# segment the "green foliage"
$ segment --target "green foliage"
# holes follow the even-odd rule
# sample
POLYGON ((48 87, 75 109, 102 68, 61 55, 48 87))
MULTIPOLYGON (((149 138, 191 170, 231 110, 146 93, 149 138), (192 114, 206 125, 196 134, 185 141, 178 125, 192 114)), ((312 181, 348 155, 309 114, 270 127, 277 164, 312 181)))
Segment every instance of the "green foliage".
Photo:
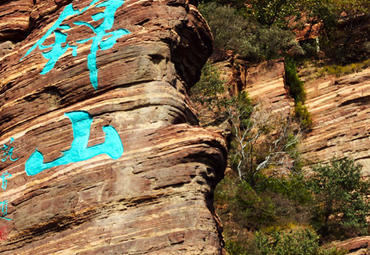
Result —
POLYGON ((230 255, 258 254, 261 255, 266 254, 270 255, 291 254, 342 255, 347 254, 334 248, 326 249, 319 247, 319 235, 307 225, 309 215, 303 215, 309 211, 307 207, 311 206, 312 198, 302 175, 298 174, 284 178, 272 177, 261 175, 255 188, 246 182, 240 180, 235 176, 228 174, 215 189, 215 203, 216 211, 224 224, 224 236, 226 243, 225 247, 230 255), (246 230, 253 231, 247 233, 246 230))
POLYGON ((295 62, 290 58, 286 58, 285 61, 285 74, 286 84, 288 85, 290 94, 294 99, 296 103, 300 102, 304 103, 306 98, 306 94, 304 90, 303 82, 299 79, 295 62))
MULTIPOLYGON (((368 39, 370 35, 370 30, 366 28, 369 21, 370 6, 367 0, 303 0, 299 1, 291 0, 230 0, 202 0, 199 8, 208 21, 215 38, 216 47, 223 49, 230 49, 251 61, 257 62, 286 55, 290 48, 289 54, 303 55, 304 51, 294 40, 294 30, 302 30, 305 23, 320 24, 320 49, 325 52, 325 56, 331 59, 334 63, 342 65, 350 63, 362 61, 367 58, 370 51, 368 45, 368 39)), ((316 47, 305 44, 303 48, 307 51, 306 57, 316 56, 316 47)))
POLYGON ((279 231, 275 231, 271 233, 267 234, 262 232, 257 232, 255 236, 256 236, 255 241, 260 252, 258 253, 261 255, 296 255, 300 254, 311 255, 343 255, 347 253, 344 251, 338 250, 334 248, 326 249, 319 247, 319 237, 315 231, 309 228, 298 228, 294 229, 279 231))
MULTIPOLYGON (((298 142, 298 138, 293 129, 290 118, 285 118, 281 115, 271 113, 267 108, 260 104, 253 107, 245 92, 230 100, 226 108, 232 131, 230 142, 229 158, 231 168, 238 173, 240 179, 246 181, 253 186, 258 178, 258 174, 264 169, 278 167, 283 167, 286 162, 282 159, 290 158, 294 163, 294 168, 299 168, 299 154, 296 146, 298 142)), ((293 170, 290 165, 288 169, 293 170)))
POLYGON ((349 20, 343 23, 339 24, 329 32, 320 34, 320 47, 323 52, 325 52, 325 57, 330 60, 329 62, 336 65, 342 66, 354 63, 363 61, 369 58, 370 48, 369 50, 368 43, 370 35, 370 30, 366 28, 370 18, 359 18, 356 20, 349 20))
POLYGON ((350 159, 345 158, 339 160, 333 159, 330 164, 325 165, 319 164, 313 168, 314 175, 310 180, 309 186, 314 195, 314 202, 312 224, 324 238, 330 239, 334 237, 339 239, 367 233, 367 229, 368 225, 366 219, 369 214, 369 204, 365 201, 365 197, 369 195, 369 181, 362 180, 361 175, 361 166, 356 164, 350 159))
POLYGON ((234 220, 247 227, 251 229, 256 229, 269 226, 275 223, 277 219, 277 217, 274 204, 272 200, 268 195, 264 194, 258 194, 247 182, 243 181, 242 183, 238 184, 237 192, 234 200, 233 209, 239 213, 234 215, 234 220))
POLYGON ((308 219, 305 206, 311 200, 311 196, 303 182, 302 177, 297 175, 283 178, 274 177, 270 177, 260 174, 255 187, 252 187, 247 181, 241 181, 234 176, 227 175, 216 188, 215 195, 216 208, 219 208, 218 213, 224 221, 230 221, 237 222, 238 227, 255 230, 288 225, 292 223, 306 223, 308 219))
POLYGON ((359 72, 368 67, 370 67, 370 59, 368 59, 366 60, 361 62, 349 64, 344 66, 336 65, 329 65, 325 66, 319 71, 322 75, 325 74, 330 74, 334 75, 338 77, 344 75, 350 74, 352 73, 359 72))
POLYGON ((369 13, 370 7, 367 0, 319 0, 321 1, 313 0, 306 0, 302 1, 303 5, 301 5, 304 9, 311 17, 315 17, 317 19, 314 21, 320 21, 324 23, 324 27, 326 30, 328 32, 336 29, 339 21, 344 19, 342 15, 344 12, 347 18, 352 18, 361 15, 369 13))
POLYGON ((331 247, 333 248, 323 248, 319 249, 319 254, 317 255, 345 255, 349 253, 347 251, 343 249, 339 249, 335 247, 331 247))
POLYGON ((247 2, 249 7, 247 10, 249 15, 255 18, 260 24, 268 26, 277 25, 281 27, 287 27, 288 20, 287 17, 295 16, 300 15, 299 6, 299 1, 291 0, 287 0, 283 1, 279 0, 249 0, 245 2, 247 2))
POLYGON ((299 122, 303 130, 307 130, 311 128, 312 126, 312 120, 309 112, 306 106, 300 102, 298 102, 295 106, 295 115, 299 122))
POLYGON ((283 231, 282 232, 278 231, 268 234, 269 235, 259 232, 256 233, 256 241, 257 245, 261 252, 261 255, 295 255, 299 254, 312 255, 317 255, 319 249, 318 236, 313 230, 307 229, 300 229, 296 230, 290 230, 289 232, 283 231))
POLYGON ((294 61, 290 58, 285 58, 285 74, 286 84, 288 85, 290 94, 295 100, 295 114, 296 118, 299 122, 303 130, 307 130, 311 128, 312 124, 312 120, 307 108, 304 104, 306 98, 306 94, 304 89, 303 82, 299 79, 296 66, 294 61))
POLYGON ((239 242, 230 240, 226 240, 225 244, 225 248, 230 255, 249 255, 245 246, 239 242))
POLYGON ((300 56, 299 56, 295 59, 303 59, 301 60, 310 59, 314 59, 318 57, 319 47, 319 40, 313 39, 306 39, 308 40, 304 40, 300 41, 300 45, 302 48, 304 52, 304 55, 300 56))
POLYGON ((219 78, 220 76, 218 69, 209 62, 207 62, 202 69, 201 74, 200 80, 192 87, 190 91, 190 95, 192 99, 203 104, 207 104, 208 106, 217 101, 217 97, 220 93, 224 92, 224 82, 219 78))
POLYGON ((280 194, 287 198, 300 204, 304 204, 310 202, 312 198, 310 193, 306 186, 303 174, 299 171, 291 174, 286 178, 280 178, 268 177, 264 175, 259 175, 259 179, 256 185, 255 189, 260 192, 267 191, 278 194, 280 194))
POLYGON ((368 0, 333 0, 317 1, 317 3, 313 4, 314 0, 311 0, 312 12, 311 16, 315 16, 317 21, 323 22, 323 28, 320 34, 320 48, 325 52, 325 56, 330 59, 332 63, 343 65, 355 62, 358 62, 368 58, 369 51, 366 48, 366 44, 370 35, 370 30, 366 28, 369 21, 370 6, 368 0))
POLYGON ((250 18, 240 15, 235 8, 228 6, 220 6, 216 3, 212 2, 199 5, 199 9, 206 19, 213 33, 215 41, 215 46, 220 49, 231 50, 240 55, 253 62, 258 62, 266 59, 270 59, 278 57, 285 53, 290 49, 294 48, 296 52, 302 52, 301 48, 295 40, 294 34, 290 31, 284 30, 274 26, 267 28, 250 18))

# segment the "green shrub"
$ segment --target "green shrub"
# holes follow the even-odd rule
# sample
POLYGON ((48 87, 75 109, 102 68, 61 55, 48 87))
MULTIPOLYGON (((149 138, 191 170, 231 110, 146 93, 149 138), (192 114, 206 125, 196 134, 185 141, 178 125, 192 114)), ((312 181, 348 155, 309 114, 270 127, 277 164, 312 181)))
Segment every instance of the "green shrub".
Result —
POLYGON ((285 178, 269 177, 260 173, 255 188, 245 181, 240 181, 237 177, 233 176, 227 175, 216 188, 215 193, 215 203, 218 213, 223 221, 233 222, 237 222, 239 227, 253 230, 264 229, 271 227, 283 226, 291 224, 307 224, 309 217, 307 214, 306 204, 311 200, 311 196, 304 183, 303 177, 299 176, 290 176, 285 178))
POLYGON ((368 15, 360 15, 357 17, 348 18, 336 24, 331 28, 327 29, 327 33, 321 33, 320 38, 320 49, 325 52, 325 57, 331 60, 329 62, 339 65, 346 65, 351 63, 364 61, 369 58, 369 51, 367 47, 368 39, 370 35, 369 29, 365 29, 369 21, 368 15))
POLYGON ((317 40, 313 39, 309 39, 300 42, 300 45, 305 53, 304 56, 302 56, 303 59, 312 58, 316 58, 318 55, 318 44, 317 40))
POLYGON ((230 255, 249 255, 247 251, 247 248, 243 246, 243 244, 237 241, 227 240, 226 240, 225 244, 225 248, 230 255))
POLYGON ((309 112, 308 111, 307 107, 300 102, 298 102, 295 106, 295 116, 298 120, 302 129, 305 130, 309 130, 312 126, 312 120, 309 112))
POLYGON ((299 121, 300 125, 303 130, 307 130, 311 128, 312 124, 312 120, 307 108, 304 104, 306 98, 306 94, 304 89, 303 82, 299 79, 296 66, 294 60, 290 58, 285 58, 285 81, 289 88, 290 95, 294 98, 295 104, 295 118, 299 121))
POLYGON ((335 75, 338 77, 340 76, 349 74, 362 71, 364 69, 370 66, 370 59, 368 59, 362 62, 354 63, 343 66, 337 65, 331 65, 325 66, 320 70, 323 74, 324 73, 335 75))
POLYGON ((320 164, 312 168, 314 175, 310 180, 309 187, 312 191, 314 195, 314 201, 312 223, 319 233, 326 239, 341 239, 363 234, 367 233, 368 224, 366 219, 370 214, 369 210, 370 208, 365 198, 370 195, 369 188, 369 181, 361 179, 361 166, 357 164, 352 160, 346 158, 338 160, 334 158, 330 164, 320 164))
POLYGON ((307 255, 343 255, 347 252, 335 248, 331 248, 327 249, 319 247, 319 237, 315 231, 309 228, 298 228, 296 229, 292 229, 280 231, 275 231, 271 233, 267 234, 262 232, 256 232, 255 237, 255 242, 259 250, 259 255, 298 255, 302 254, 307 255))
POLYGON ((270 234, 265 234, 261 232, 256 232, 256 242, 259 249, 262 255, 296 255, 300 254, 311 255, 317 255, 319 251, 319 245, 318 241, 319 237, 313 230, 307 229, 300 229, 296 230, 282 231, 277 231, 270 234))
POLYGON ((224 92, 224 82, 220 79, 220 75, 218 69, 209 62, 207 62, 202 69, 201 74, 200 80, 192 87, 190 91, 190 95, 193 100, 209 106, 216 102, 217 95, 224 92))
POLYGON ((317 255, 345 255, 349 253, 346 250, 340 249, 334 247, 332 248, 320 248, 319 250, 319 254, 317 255))
POLYGON ((286 58, 285 61, 285 81, 289 88, 290 95, 294 98, 294 99, 297 104, 299 102, 304 103, 306 98, 306 94, 304 89, 303 82, 299 79, 295 62, 290 58, 286 58))
POLYGON ((199 9, 206 19, 213 33, 216 47, 220 49, 231 50, 252 62, 258 62, 267 59, 279 57, 291 49, 295 49, 294 52, 303 53, 302 49, 296 41, 294 35, 291 31, 281 29, 275 26, 269 27, 265 27, 252 19, 242 15, 238 14, 237 9, 229 6, 220 6, 213 2, 199 5, 199 9))
POLYGON ((284 178, 270 177, 264 175, 260 175, 257 183, 255 189, 260 192, 268 191, 273 193, 280 194, 287 198, 300 204, 305 204, 312 200, 310 192, 305 183, 304 177, 302 173, 298 172, 299 173, 293 173, 288 176, 284 178))

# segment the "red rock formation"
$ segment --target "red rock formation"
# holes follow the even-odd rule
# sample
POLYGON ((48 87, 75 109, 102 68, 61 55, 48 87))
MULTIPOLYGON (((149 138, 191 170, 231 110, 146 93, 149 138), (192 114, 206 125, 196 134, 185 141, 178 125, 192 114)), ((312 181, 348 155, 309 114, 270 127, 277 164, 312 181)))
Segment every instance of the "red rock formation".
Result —
POLYGON ((257 99, 263 102, 268 105, 269 109, 273 112, 278 112, 283 113, 289 115, 292 110, 294 106, 294 99, 289 96, 289 93, 285 85, 284 78, 285 74, 284 61, 280 60, 275 61, 271 61, 262 63, 248 68, 247 75, 245 78, 246 87, 245 88, 251 98, 257 99))
POLYGON ((302 144, 302 149, 303 157, 313 162, 319 161, 327 161, 335 156, 340 158, 346 156, 353 158, 355 161, 363 165, 363 171, 364 175, 370 175, 370 84, 369 80, 370 76, 370 68, 361 72, 341 77, 342 78, 329 77, 304 83, 307 94, 306 104, 313 120, 313 127, 312 132, 308 133, 306 138, 302 144))
POLYGON ((367 255, 370 250, 370 236, 364 236, 360 237, 357 237, 342 241, 336 241, 330 244, 329 246, 336 247, 340 249, 342 249, 349 252, 348 255, 367 255))
MULTIPOLYGON (((305 82, 305 89, 307 93, 306 105, 311 115, 313 122, 312 130, 306 134, 301 144, 302 157, 310 163, 327 162, 333 157, 342 158, 346 156, 352 158, 357 162, 363 165, 363 174, 367 176, 370 174, 370 81, 370 68, 361 72, 344 76, 339 78, 328 76, 319 79, 315 79, 305 82)), ((222 75, 222 79, 228 82, 235 90, 238 86, 246 90, 251 98, 263 102, 269 106, 272 112, 288 113, 293 111, 294 101, 289 97, 287 89, 284 85, 284 64, 280 61, 262 63, 258 65, 249 67, 244 64, 240 65, 237 70, 229 61, 217 63, 222 75)))
POLYGON ((222 80, 226 81, 226 82, 233 92, 237 93, 239 91, 243 90, 247 91, 249 97, 264 104, 270 112, 288 114, 292 111, 294 105, 294 99, 290 97, 284 82, 284 77, 285 73, 284 62, 281 60, 274 60, 268 61, 258 64, 251 65, 240 60, 236 60, 232 63, 229 61, 218 62, 216 64, 220 70, 222 80))
MULTIPOLYGON (((187 90, 198 79, 201 67, 211 52, 212 44, 209 28, 194 6, 183 0, 140 1, 128 0, 116 11, 113 30, 124 28, 129 30, 130 34, 120 37, 112 48, 97 51, 98 89, 93 89, 86 58, 91 52, 91 42, 78 48, 74 57, 71 48, 59 58, 53 69, 44 75, 40 74, 48 60, 40 54, 49 50, 35 49, 21 61, 28 51, 50 28, 70 1, 12 0, 0 4, 0 41, 15 40, 19 42, 0 54, 0 143, 12 147, 13 160, 0 161, 0 174, 7 172, 12 175, 7 181, 7 189, 0 191, 0 201, 8 200, 7 215, 0 211, 1 216, 9 217, 11 221, 0 219, 0 225, 6 226, 9 231, 7 239, 1 241, 0 254, 222 254, 219 226, 214 215, 212 203, 213 188, 223 175, 226 156, 224 139, 218 135, 197 127, 197 120, 188 104, 187 90), (25 171, 25 163, 36 149, 44 155, 44 162, 50 162, 62 156, 61 152, 71 150, 74 139, 71 122, 64 114, 73 111, 87 111, 92 117, 91 131, 88 143, 89 148, 104 143, 106 135, 101 128, 105 126, 114 127, 122 141, 124 152, 117 160, 103 154, 78 162, 61 165, 43 171, 33 176, 28 176, 25 171)), ((73 22, 80 21, 88 22, 96 26, 101 23, 91 20, 91 15, 104 11, 103 7, 91 7, 81 15, 67 19, 65 23, 69 25, 68 40, 75 46, 79 40, 95 36, 92 31, 73 22)), ((81 10, 90 4, 90 0, 73 1, 74 8, 81 10)), ((54 43, 54 35, 46 40, 45 45, 54 43)))

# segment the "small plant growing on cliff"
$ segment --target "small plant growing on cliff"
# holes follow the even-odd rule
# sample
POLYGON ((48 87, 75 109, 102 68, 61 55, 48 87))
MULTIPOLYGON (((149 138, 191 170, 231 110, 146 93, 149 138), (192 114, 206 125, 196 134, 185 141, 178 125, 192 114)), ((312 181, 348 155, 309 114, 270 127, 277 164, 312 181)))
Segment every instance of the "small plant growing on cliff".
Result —
POLYGON ((208 106, 212 105, 217 98, 219 94, 224 91, 224 82, 219 78, 220 76, 218 69, 209 62, 206 62, 201 72, 201 76, 199 81, 191 88, 190 94, 193 100, 202 104, 202 105, 206 104, 208 106))
POLYGON ((312 119, 310 114, 306 106, 300 102, 298 102, 295 106, 295 116, 298 121, 299 121, 300 125, 303 130, 309 130, 312 126, 312 119))
MULTIPOLYGON (((241 180, 245 180, 253 186, 259 173, 263 170, 269 167, 280 167, 285 165, 287 157, 292 156, 295 147, 298 142, 298 136, 294 134, 290 119, 285 119, 278 114, 272 114, 265 106, 259 105, 252 107, 245 102, 244 105, 239 102, 237 107, 227 107, 232 125, 232 132, 233 138, 231 143, 230 156, 232 169, 236 170, 241 180)), ((245 94, 241 93, 238 100, 245 101, 245 94)))
POLYGON ((295 102, 300 102, 304 103, 306 98, 306 94, 304 90, 303 82, 299 79, 295 62, 290 58, 286 58, 285 61, 285 76, 286 84, 288 85, 289 89, 290 95, 294 98, 295 102))
POLYGON ((366 197, 370 195, 369 188, 369 181, 366 181, 361 178, 361 166, 353 162, 355 161, 346 158, 338 160, 333 158, 330 164, 320 164, 312 168, 314 175, 310 180, 309 186, 314 195, 315 204, 314 202, 312 224, 324 238, 328 239, 335 238, 344 238, 354 236, 361 234, 366 234, 368 225, 366 219, 370 215, 369 208, 369 204, 365 201, 366 197))
POLYGON ((304 89, 303 82, 299 79, 296 66, 294 61, 290 58, 285 58, 285 81, 289 88, 290 95, 294 98, 295 104, 295 117, 299 122, 303 130, 307 130, 311 128, 312 124, 312 120, 307 108, 304 104, 306 99, 306 94, 304 89))

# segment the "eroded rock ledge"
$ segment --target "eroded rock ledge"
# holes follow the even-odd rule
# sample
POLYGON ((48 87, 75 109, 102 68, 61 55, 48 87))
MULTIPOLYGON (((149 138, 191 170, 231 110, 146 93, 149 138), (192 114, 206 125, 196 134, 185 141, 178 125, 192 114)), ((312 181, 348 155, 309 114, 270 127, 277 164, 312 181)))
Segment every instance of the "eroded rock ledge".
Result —
POLYGON ((313 120, 313 130, 309 133, 303 142, 302 149, 303 156, 307 159, 313 162, 322 161, 328 161, 334 156, 340 158, 346 156, 352 158, 357 162, 363 165, 363 173, 366 177, 370 175, 370 84, 370 69, 366 69, 361 72, 348 75, 338 78, 332 77, 328 77, 305 83, 305 88, 307 92, 307 97, 306 104, 313 120))
MULTIPOLYGON (((51 27, 67 4, 72 2, 75 9, 81 10, 90 4, 91 0, 69 1, 53 1, 11 0, 0 4, 0 42, 12 41, 0 55, 0 145, 8 144, 12 137, 13 156, 19 160, 0 162, 0 174, 6 172, 12 175, 7 180, 7 189, 0 192, 0 201, 8 200, 7 216, 12 221, 0 220, 0 226, 6 226, 0 248, 0 254, 210 254, 222 254, 220 230, 212 208, 213 189, 218 181, 222 178, 226 159, 225 141, 222 137, 198 127, 198 122, 190 106, 186 91, 198 78, 202 66, 212 51, 212 38, 208 27, 194 6, 183 0, 129 0, 116 10, 113 29, 126 28, 131 34, 120 37, 112 48, 97 51, 96 63, 98 70, 98 89, 93 88, 87 64, 87 57, 91 52, 91 42, 77 49, 77 54, 73 57, 71 48, 58 59, 53 69, 44 75, 40 74, 47 61, 40 53, 48 50, 36 49, 22 60, 26 53, 51 27), (122 156, 115 160, 104 153, 87 160, 54 167, 43 171, 33 176, 28 176, 25 171, 25 163, 36 149, 44 155, 44 162, 50 162, 62 156, 62 152, 70 149, 74 138, 70 120, 63 114, 75 111, 84 111, 90 113, 92 121, 88 146, 92 147, 104 143, 106 135, 101 128, 105 126, 113 126, 121 138, 124 149, 122 156)), ((95 34, 84 26, 77 26, 74 22, 82 20, 97 26, 100 22, 92 21, 91 16, 99 11, 104 11, 102 7, 92 7, 85 14, 65 20, 68 25, 68 40, 75 42, 95 34)), ((51 35, 46 44, 52 44, 55 37, 51 35)))

